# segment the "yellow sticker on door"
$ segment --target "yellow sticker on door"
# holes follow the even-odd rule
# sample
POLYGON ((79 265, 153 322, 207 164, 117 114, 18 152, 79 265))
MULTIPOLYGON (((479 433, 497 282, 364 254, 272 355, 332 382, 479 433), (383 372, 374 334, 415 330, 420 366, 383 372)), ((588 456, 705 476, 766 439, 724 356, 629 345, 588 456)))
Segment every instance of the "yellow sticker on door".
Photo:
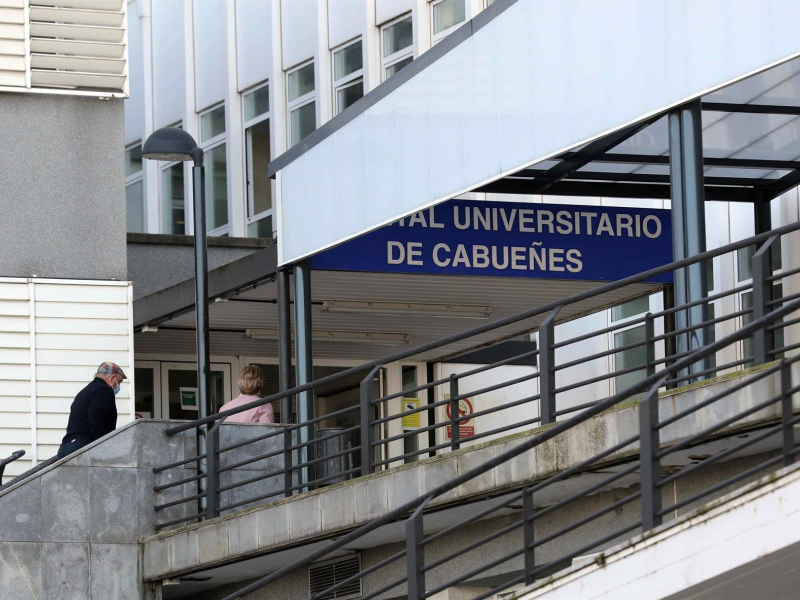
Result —
MULTIPOLYGON (((421 412, 420 412, 402 416, 402 427, 405 429, 412 429, 420 427, 420 418, 421 412)), ((420 400, 417 398, 402 398, 403 406, 403 413, 415 410, 420 407, 420 400)))

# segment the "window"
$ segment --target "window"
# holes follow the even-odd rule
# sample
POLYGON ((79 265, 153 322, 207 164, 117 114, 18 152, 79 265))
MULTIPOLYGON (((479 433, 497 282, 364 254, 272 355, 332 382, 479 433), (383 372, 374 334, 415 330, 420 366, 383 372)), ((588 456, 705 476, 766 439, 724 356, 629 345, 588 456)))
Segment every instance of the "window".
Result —
POLYGON ((314 65, 313 61, 295 69, 287 74, 288 92, 289 131, 290 146, 294 145, 312 133, 316 128, 315 81, 314 65))
POLYGON ((213 108, 200 114, 200 131, 201 143, 204 153, 206 200, 206 226, 210 236, 222 236, 228 233, 227 151, 226 142, 225 104, 213 108))
POLYGON ((186 233, 185 212, 184 175, 184 162, 176 162, 164 167, 161 172, 162 225, 163 233, 182 235, 186 233))
MULTIPOLYGON (((646 347, 643 343, 645 339, 645 325, 635 325, 625 329, 614 331, 612 338, 612 344, 615 349, 640 343, 641 345, 613 354, 613 370, 618 371, 638 367, 643 368, 614 377, 616 393, 621 392, 646 377, 646 347)), ((644 295, 617 306, 611 308, 611 321, 615 322, 638 317, 650 310, 649 296, 644 295)))
MULTIPOLYGON (((752 259, 756 251, 756 245, 751 245, 737 250, 737 278, 740 283, 752 279, 752 259)), ((782 261, 781 242, 779 238, 771 245, 771 268, 774 274, 782 269, 782 261)), ((751 358, 754 353, 752 336, 742 341, 742 358, 751 358)), ((753 309, 752 292, 743 292, 740 297, 742 310, 753 309)), ((775 349, 784 346, 784 329, 776 329, 774 333, 773 340, 775 349)), ((782 297, 782 283, 778 282, 773 285, 773 299, 778 299, 782 297)), ((752 313, 742 316, 742 327, 750 324, 753 319, 752 313)), ((772 358, 776 360, 782 358, 784 354, 778 354, 772 358)), ((773 305, 768 310, 776 310, 781 305, 773 305)), ((745 368, 753 365, 749 363, 745 368)), ((783 320, 779 320, 774 323, 779 323, 783 320)))
POLYGON ((248 237, 271 238, 273 234, 272 217, 272 184, 267 175, 267 170, 271 157, 270 133, 269 92, 268 85, 263 85, 243 95, 245 122, 245 153, 247 196, 247 213, 246 217, 248 237))
MULTIPOLYGON (((752 245, 747 247, 737 250, 737 267, 738 280, 741 282, 752 278, 752 259, 756 251, 756 246, 752 245)), ((774 273, 782 268, 782 261, 781 242, 779 238, 771 245, 771 267, 774 273)))
POLYGON ((204 142, 221 135, 225 134, 225 107, 222 105, 201 115, 200 119, 201 131, 201 141, 204 142))
POLYGON ((413 32, 412 17, 408 15, 384 26, 381 33, 382 57, 383 80, 390 78, 413 60, 413 32))
POLYGON ((649 308, 649 296, 642 296, 617 306, 612 307, 611 312, 611 318, 612 322, 618 321, 624 319, 648 312, 649 308))
POLYGON ((357 40, 333 52, 334 101, 335 113, 338 114, 354 103, 364 95, 363 78, 363 61, 362 40, 357 40))
POLYGON ((466 13, 465 0, 440 0, 431 4, 432 43, 436 44, 452 32, 455 28, 466 20, 466 13))
POLYGON ((623 391, 632 385, 645 378, 646 374, 645 366, 646 362, 646 347, 643 343, 645 339, 645 326, 642 325, 614 333, 614 349, 642 342, 642 345, 615 354, 615 371, 641 366, 642 369, 619 375, 615 377, 615 388, 617 393, 623 391))
MULTIPOLYGON (((753 337, 748 337, 742 341, 742 358, 750 358, 754 356, 753 337)), ((774 348, 779 349, 785 345, 784 332, 785 330, 782 328, 774 330, 773 339, 774 348)), ((741 293, 741 310, 753 309, 752 291, 741 293)), ((776 300, 782 298, 783 292, 782 283, 778 282, 773 284, 773 299, 776 300)), ((753 322, 753 314, 750 313, 742 316, 742 328, 753 322)), ((782 352, 770 358, 770 360, 780 360, 785 356, 782 352)), ((768 307, 769 311, 776 310, 780 308, 783 304, 779 304, 768 307)), ((773 324, 780 324, 784 319, 778 319, 773 324)), ((753 366, 753 363, 744 365, 744 369, 753 366)))
POLYGON ((145 217, 144 206, 144 194, 141 146, 142 142, 138 141, 125 149, 126 220, 128 232, 143 233, 145 217))

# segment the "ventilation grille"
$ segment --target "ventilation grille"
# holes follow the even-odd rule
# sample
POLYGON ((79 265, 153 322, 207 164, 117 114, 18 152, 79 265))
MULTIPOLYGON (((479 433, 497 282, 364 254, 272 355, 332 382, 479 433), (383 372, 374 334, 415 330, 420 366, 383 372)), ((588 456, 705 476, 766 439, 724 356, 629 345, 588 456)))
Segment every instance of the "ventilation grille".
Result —
POLYGON ((126 93, 126 0, 0 0, 0 85, 33 88, 44 88, 105 93, 126 93))
MULTIPOLYGON (((309 581, 310 595, 314 596, 355 575, 361 571, 361 564, 360 555, 352 555, 320 563, 314 564, 309 567, 309 581)), ((321 600, 356 598, 362 596, 361 580, 359 579, 320 597, 321 600)))

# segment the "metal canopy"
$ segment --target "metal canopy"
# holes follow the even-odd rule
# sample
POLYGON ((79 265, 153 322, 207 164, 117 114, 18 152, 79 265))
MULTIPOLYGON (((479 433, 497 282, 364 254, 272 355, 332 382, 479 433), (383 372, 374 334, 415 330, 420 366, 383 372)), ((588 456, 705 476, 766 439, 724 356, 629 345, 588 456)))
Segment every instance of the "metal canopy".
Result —
MULTIPOLYGON (((795 59, 703 97, 703 144, 706 200, 745 202, 768 201, 800 184, 800 59, 795 59)), ((580 148, 480 187, 473 191, 492 193, 622 197, 627 198, 670 199, 667 116, 660 116, 635 126, 628 127, 580 148)))
POLYGON ((270 175, 277 177, 278 197, 279 264, 292 263, 429 206, 474 191, 501 193, 668 199, 667 139, 664 112, 701 97, 704 103, 704 134, 708 200, 755 202, 775 196, 798 183, 798 126, 797 59, 800 49, 793 26, 800 18, 800 3, 769 0, 735 2, 678 0, 577 0, 568 3, 545 0, 500 0, 271 163, 270 175))

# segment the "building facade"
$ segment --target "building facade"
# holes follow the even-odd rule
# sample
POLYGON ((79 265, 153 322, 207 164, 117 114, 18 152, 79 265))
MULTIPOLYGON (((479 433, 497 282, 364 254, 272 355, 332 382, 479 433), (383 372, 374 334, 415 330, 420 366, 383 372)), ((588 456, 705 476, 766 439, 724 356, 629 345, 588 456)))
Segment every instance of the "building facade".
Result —
MULTIPOLYGON (((189 166, 138 160, 142 141, 157 128, 177 124, 191 133, 207 153, 207 213, 211 237, 269 238, 277 234, 276 182, 267 178, 267 164, 415 60, 467 21, 492 7, 483 0, 328 0, 261 1, 257 0, 134 0, 130 2, 131 98, 125 102, 126 183, 129 232, 163 235, 192 234, 189 166)), ((262 364, 277 387, 277 353, 274 305, 235 304, 231 302, 212 307, 212 350, 219 403, 235 392, 235 373, 245 364, 262 364), (245 332, 259 328, 268 330, 251 336, 245 332)), ((140 387, 138 412, 165 417, 183 415, 176 405, 181 376, 192 378, 194 345, 192 334, 168 329, 191 326, 191 315, 150 327, 160 319, 136 322, 138 372, 146 387, 140 387)), ((468 291, 434 294, 406 289, 398 280, 394 293, 381 284, 376 289, 344 274, 315 276, 315 301, 368 301, 402 298, 424 304, 437 302, 488 307, 495 317, 510 313, 496 293, 497 285, 524 306, 528 292, 478 278, 468 291)), ((664 303, 659 293, 613 309, 603 310, 559 326, 557 335, 569 336, 576 331, 603 329, 628 318, 632 328, 589 341, 575 352, 600 352, 630 344, 643 335, 643 326, 635 320, 648 310, 658 310, 664 303)), ((752 205, 732 202, 707 202, 707 248, 714 248, 755 234, 752 205)), ((346 322, 314 309, 315 328, 326 332, 350 327, 358 337, 379 332, 401 332, 413 344, 429 340, 425 333, 440 325, 418 318, 419 330, 406 320, 363 321, 354 316, 346 322)), ((314 345, 319 375, 352 366, 393 351, 390 342, 361 344, 356 336, 348 343, 314 345)), ((670 200, 470 193, 467 198, 607 206, 670 208, 670 200)), ((396 391, 422 383, 454 368, 432 360, 386 367, 385 389, 396 391)), ((708 269, 710 294, 730 290, 749 280, 749 254, 742 251, 737 258, 716 258, 708 269)), ((641 363, 641 352, 627 350, 579 368, 600 375, 641 363)), ((775 226, 798 219, 798 195, 795 189, 771 203, 772 222, 775 226)), ((720 146, 740 134, 738 125, 708 120, 703 133, 711 147, 720 146)), ((713 302, 715 316, 739 312, 750 300, 748 292, 713 302)), ((631 375, 600 383, 590 392, 599 399, 630 380, 631 375)), ((782 268, 793 269, 796 240, 788 235, 781 248, 782 268)), ((750 351, 744 346, 719 353, 719 365, 739 360, 750 351)), ((718 323, 712 332, 720 337, 742 325, 742 318, 718 323)), ((785 65, 778 76, 785 86, 797 86, 795 68, 785 65)), ((259 298, 263 302, 275 301, 275 284, 265 280, 259 298)), ((633 142, 644 147, 653 142, 644 131, 633 142)), ((136 300, 141 304, 154 303, 156 286, 148 286, 149 299, 136 300)), ((564 393, 580 404, 586 389, 564 393)), ((440 335, 459 331, 463 323, 437 330, 440 335)), ((743 138, 743 153, 759 142, 743 138)))
MULTIPOLYGON (((106 360, 116 361, 126 369, 133 361, 132 292, 127 276, 123 166, 119 151, 124 145, 123 101, 128 91, 126 7, 123 0, 62 0, 35 5, 23 0, 0 3, 0 143, 4 149, 0 158, 0 210, 4 216, 0 258, 0 454, 3 458, 22 448, 27 454, 4 471, 7 479, 54 455, 65 431, 70 404, 75 394, 91 379, 97 366, 106 360)), ((117 400, 120 425, 132 419, 132 386, 126 381, 117 400)))

